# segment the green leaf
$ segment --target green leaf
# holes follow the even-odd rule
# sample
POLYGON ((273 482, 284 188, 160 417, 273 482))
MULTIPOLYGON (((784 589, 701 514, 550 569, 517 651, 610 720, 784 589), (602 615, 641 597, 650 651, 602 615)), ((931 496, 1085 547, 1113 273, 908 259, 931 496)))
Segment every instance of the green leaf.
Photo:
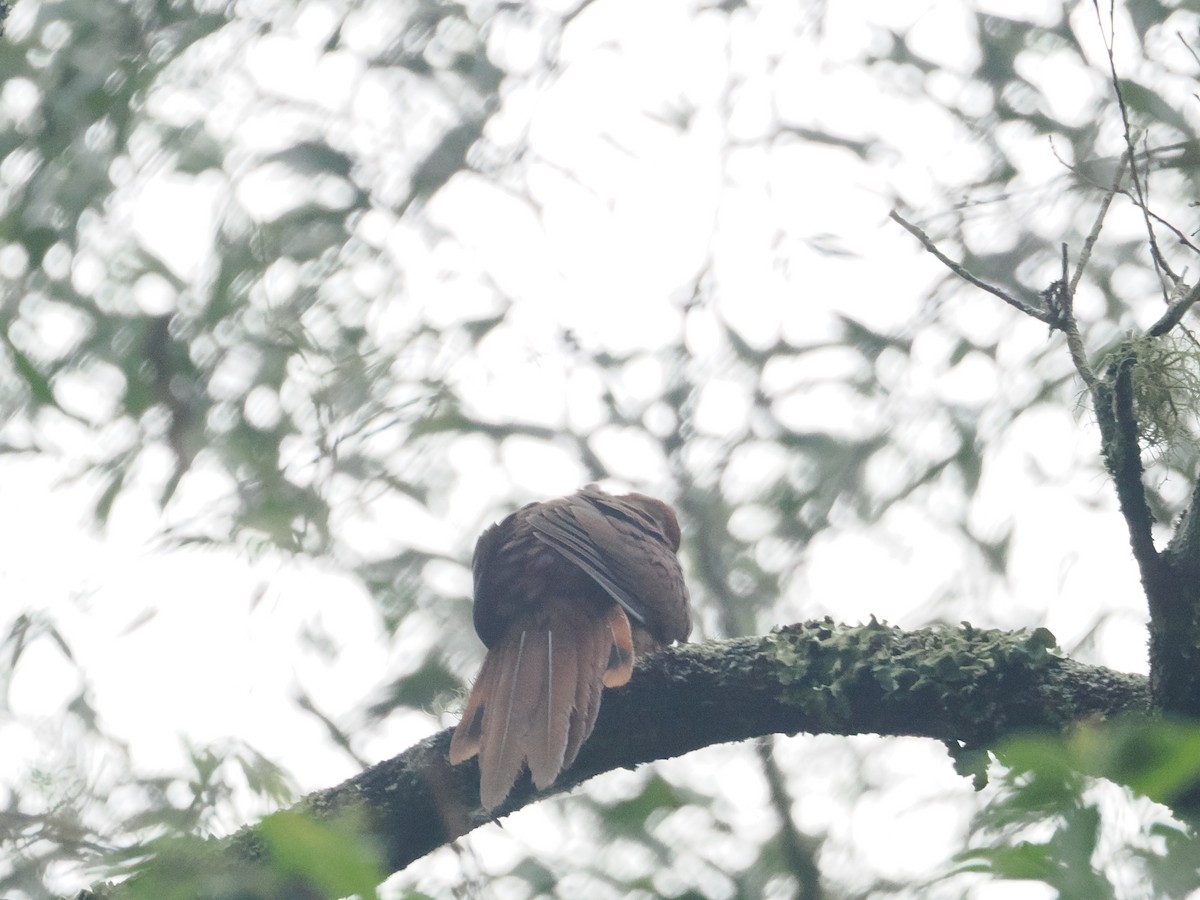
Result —
POLYGON ((375 888, 387 876, 377 854, 348 819, 333 823, 322 823, 289 810, 270 815, 255 829, 269 849, 270 862, 277 874, 298 877, 320 887, 328 897, 341 897, 356 894, 364 898, 376 898, 375 888))
POLYGON ((1138 113, 1147 120, 1156 124, 1167 124, 1179 131, 1181 135, 1191 136, 1192 131, 1185 118, 1175 106, 1166 102, 1153 90, 1137 82, 1127 79, 1120 79, 1120 92, 1128 108, 1138 113))

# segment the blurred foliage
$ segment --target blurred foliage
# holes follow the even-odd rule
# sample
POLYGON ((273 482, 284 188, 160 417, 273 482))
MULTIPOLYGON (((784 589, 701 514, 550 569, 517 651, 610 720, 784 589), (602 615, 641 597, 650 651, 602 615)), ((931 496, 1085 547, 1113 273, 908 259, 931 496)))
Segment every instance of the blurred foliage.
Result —
POLYGON ((1200 880, 1200 847, 1193 827, 1168 816, 1142 798, 1186 809, 1200 782, 1200 728, 1195 723, 1140 719, 1085 724, 1064 737, 1040 735, 1011 739, 995 750, 1002 765, 1000 790, 973 820, 970 849, 961 852, 955 873, 985 873, 997 879, 1042 882, 1063 897, 1139 897, 1186 896, 1200 880), (1121 808, 1126 818, 1123 835, 1106 834, 1101 824, 1121 808))
MULTIPOLYGON (((932 56, 912 23, 868 26, 830 67, 871 82, 882 105, 938 126, 927 142, 952 141, 962 157, 912 162, 911 125, 867 118, 834 128, 795 104, 796 57, 817 53, 830 25, 826 5, 697 3, 686 9, 700 36, 720 36, 723 62, 669 96, 639 97, 613 120, 599 101, 578 136, 594 157, 576 156, 549 140, 535 110, 571 82, 579 32, 594 27, 598 58, 634 52, 604 32, 604 2, 563 13, 555 5, 374 0, 19 0, 0 51, 0 447, 9 454, 52 454, 92 494, 97 525, 148 493, 170 542, 319 557, 356 576, 377 602, 380 625, 408 664, 360 711, 363 734, 398 713, 445 707, 478 655, 461 586, 470 534, 529 496, 512 463, 523 452, 589 479, 636 482, 675 501, 686 524, 686 560, 703 637, 753 632, 818 611, 834 599, 803 597, 805 545, 831 531, 873 527, 894 538, 918 519, 953 542, 940 552, 947 575, 917 617, 938 620, 966 580, 989 586, 1007 575, 1012 524, 979 525, 971 513, 996 441, 1045 405, 1071 405, 1075 389, 1060 345, 1026 338, 1016 322, 959 300, 963 288, 945 276, 898 326, 891 311, 908 308, 881 260, 849 248, 845 225, 802 223, 794 214, 827 179, 822 168, 849 164, 887 203, 924 210, 931 235, 955 241, 964 267, 1022 296, 1035 297, 1055 277, 1063 241, 1077 251, 1123 147, 1120 113, 1094 39, 1110 23, 1084 5, 1025 20, 962 8, 973 47, 953 64, 932 56), (706 256, 677 265, 658 293, 669 327, 629 321, 624 342, 585 330, 567 295, 550 304, 472 241, 445 198, 474 189, 466 208, 555 231, 548 184, 612 210, 618 181, 658 147, 679 148, 714 122, 720 169, 706 256), (834 292, 807 274, 847 259, 861 271, 834 292), (738 275, 753 265, 774 273, 764 301, 738 275), (1034 175, 1033 145, 1062 161, 1051 177, 1034 175), (970 371, 990 374, 996 390, 955 392, 970 371), (738 217, 754 184, 767 196, 763 216, 738 217), (1067 109, 1053 91, 1065 72, 1077 83, 1067 109), (320 74, 293 84, 288 65, 320 74)), ((199 833, 288 795, 286 777, 251 748, 235 744, 193 750, 191 771, 147 778, 109 737, 84 688, 61 723, 85 758, 3 783, 0 892, 43 897, 47 880, 168 832, 199 833), (113 759, 103 776, 85 760, 113 759)), ((784 790, 751 829, 736 810, 650 774, 626 800, 581 803, 574 823, 625 860, 612 875, 609 857, 523 860, 503 878, 523 895, 789 896, 802 879, 795 848, 822 844, 801 834, 784 790)), ((1121 93, 1137 139, 1137 164, 1177 271, 1195 254, 1188 202, 1197 195, 1193 56, 1166 52, 1195 46, 1195 6, 1140 1, 1123 10, 1121 93)), ((1110 228, 1085 278, 1088 348, 1099 355, 1162 305, 1141 228, 1110 228)), ((1093 857, 1105 823, 1097 806, 1056 813, 1058 844, 1019 843, 1013 828, 971 865, 999 878, 1021 871, 1102 897, 1107 878, 1093 857)), ((11 619, 0 676, 8 685, 34 639, 73 653, 52 615, 18 608, 11 619)), ((905 887, 846 864, 828 876, 848 893, 904 893, 905 887)), ((1200 469, 1194 442, 1153 460, 1152 488, 1200 469)), ((951 615, 1010 627, 983 587, 951 615)), ((468 890, 418 873, 401 890, 468 890)), ((560 277, 568 254, 549 240, 544 249, 560 277)), ((1146 858, 1146 872, 1165 886, 1175 874, 1146 858)), ((326 717, 329 738, 350 747, 355 739, 326 717)), ((1167 521, 1179 504, 1164 492, 1155 512, 1167 521)), ((1159 837, 1173 849, 1191 840, 1171 830, 1159 837)))
POLYGON ((255 833, 261 844, 261 858, 252 861, 235 859, 216 843, 183 833, 161 838, 137 849, 129 863, 111 871, 123 881, 98 884, 86 896, 91 900, 120 896, 129 900, 194 900, 198 897, 241 897, 316 898, 353 896, 374 900, 384 872, 374 849, 363 838, 353 817, 322 823, 288 810, 271 814, 259 823, 255 833))

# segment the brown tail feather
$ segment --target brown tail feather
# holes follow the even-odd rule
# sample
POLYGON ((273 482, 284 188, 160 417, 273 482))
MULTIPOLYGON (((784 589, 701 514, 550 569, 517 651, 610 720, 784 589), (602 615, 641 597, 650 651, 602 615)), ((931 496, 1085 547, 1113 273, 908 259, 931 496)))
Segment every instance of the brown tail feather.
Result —
POLYGON ((527 762, 535 784, 542 789, 552 783, 563 768, 570 765, 594 726, 598 712, 602 685, 624 685, 632 668, 633 650, 629 622, 622 610, 599 612, 586 603, 544 602, 537 615, 519 618, 489 650, 460 723, 451 741, 450 762, 455 765, 478 754, 481 773, 480 799, 487 810, 500 805, 527 762))
POLYGON ((612 653, 612 640, 607 621, 600 620, 598 625, 580 634, 580 658, 591 659, 596 667, 592 678, 578 678, 573 688, 573 713, 564 753, 564 768, 572 764, 582 744, 591 735, 598 713, 604 680, 612 653))
POLYGON ((472 689, 467 706, 460 722, 453 734, 449 750, 449 760, 452 765, 457 765, 477 755, 480 749, 485 704, 495 693, 495 678, 498 665, 498 657, 489 653, 485 659, 472 689))
POLYGON ((553 628, 545 632, 546 642, 545 652, 549 664, 542 684, 538 685, 545 698, 538 711, 539 718, 531 722, 526 741, 526 759, 534 782, 540 789, 549 786, 561 770, 571 721, 574 715, 574 695, 581 676, 580 668, 587 666, 587 657, 581 652, 577 642, 564 635, 562 629, 553 628))
POLYGON ((481 798, 485 807, 490 808, 500 802, 518 777, 525 759, 527 734, 544 702, 542 695, 546 675, 543 656, 538 652, 545 641, 545 634, 517 627, 504 636, 499 646, 488 652, 498 652, 499 671, 493 700, 490 709, 485 705, 479 761, 481 773, 481 798))
POLYGON ((579 679, 575 687, 574 706, 576 713, 572 718, 563 760, 563 769, 572 765, 582 745, 591 734, 597 718, 603 687, 618 687, 626 684, 631 676, 634 658, 630 623, 623 609, 614 604, 607 613, 604 628, 589 631, 589 639, 596 644, 585 653, 606 657, 606 668, 600 681, 579 679))

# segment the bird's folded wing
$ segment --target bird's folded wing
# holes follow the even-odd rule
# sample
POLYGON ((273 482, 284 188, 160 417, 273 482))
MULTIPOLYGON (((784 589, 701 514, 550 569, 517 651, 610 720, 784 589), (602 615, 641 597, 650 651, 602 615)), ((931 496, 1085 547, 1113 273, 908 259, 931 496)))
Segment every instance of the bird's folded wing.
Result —
MULTIPOLYGON (((639 539, 635 525, 626 521, 617 522, 590 503, 575 495, 573 504, 547 505, 530 521, 536 537, 589 575, 639 624, 646 625, 644 602, 635 587, 637 580, 636 566, 631 566, 631 544, 639 539)), ((650 534, 643 534, 641 539, 652 540, 650 534)))

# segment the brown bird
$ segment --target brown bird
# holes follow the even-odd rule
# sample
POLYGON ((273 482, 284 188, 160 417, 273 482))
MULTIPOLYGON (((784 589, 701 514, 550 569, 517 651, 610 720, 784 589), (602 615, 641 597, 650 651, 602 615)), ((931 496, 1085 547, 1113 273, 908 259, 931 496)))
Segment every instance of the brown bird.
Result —
POLYGON ((687 591, 677 556, 682 532, 672 508, 662 501, 636 493, 614 496, 590 485, 569 496, 527 505, 482 533, 474 550, 474 622, 477 633, 489 649, 449 748, 451 765, 479 755, 481 804, 489 810, 503 802, 526 763, 538 788, 546 788, 574 759, 596 723, 602 687, 623 686, 631 676, 635 650, 643 654, 676 641, 685 641, 691 629, 687 591))

